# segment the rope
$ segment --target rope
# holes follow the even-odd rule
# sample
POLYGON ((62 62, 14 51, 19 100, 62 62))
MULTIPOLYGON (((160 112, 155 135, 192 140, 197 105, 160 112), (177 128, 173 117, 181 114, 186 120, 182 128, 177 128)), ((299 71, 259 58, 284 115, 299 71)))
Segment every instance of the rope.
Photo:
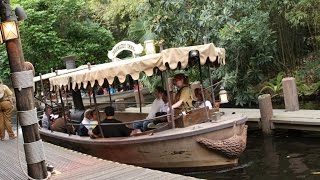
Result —
POLYGON ((21 119, 24 121, 20 122, 21 127, 22 126, 28 126, 34 124, 36 124, 38 121, 36 111, 36 107, 35 109, 27 111, 18 111, 17 114, 19 120, 21 119))
POLYGON ((20 155, 19 140, 19 116, 17 116, 16 122, 17 126, 16 130, 17 138, 16 137, 17 141, 16 139, 17 143, 17 154, 20 167, 20 168, 25 176, 29 179, 32 180, 46 180, 50 179, 51 175, 51 174, 52 173, 48 172, 47 171, 48 175, 46 178, 42 179, 36 179, 31 177, 27 174, 22 166, 22 163, 20 155))
POLYGON ((12 73, 11 77, 12 79, 12 83, 13 87, 18 89, 20 91, 22 90, 20 89, 32 87, 34 86, 33 79, 33 71, 31 70, 27 71, 16 72, 12 73))
POLYGON ((27 164, 33 164, 41 162, 45 160, 45 156, 43 152, 44 151, 43 147, 42 140, 40 140, 30 143, 24 143, 24 147, 25 151, 27 164))

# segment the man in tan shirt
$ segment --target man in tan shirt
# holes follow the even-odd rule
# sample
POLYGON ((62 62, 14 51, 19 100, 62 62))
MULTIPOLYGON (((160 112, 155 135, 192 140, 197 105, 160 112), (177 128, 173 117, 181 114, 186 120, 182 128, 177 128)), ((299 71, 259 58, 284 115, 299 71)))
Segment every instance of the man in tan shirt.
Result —
POLYGON ((12 92, 8 87, 9 86, 4 85, 1 79, 0 80, 0 137, 1 141, 3 141, 5 137, 5 131, 6 129, 9 135, 9 139, 15 139, 16 137, 12 129, 11 122, 11 115, 13 107, 12 92))

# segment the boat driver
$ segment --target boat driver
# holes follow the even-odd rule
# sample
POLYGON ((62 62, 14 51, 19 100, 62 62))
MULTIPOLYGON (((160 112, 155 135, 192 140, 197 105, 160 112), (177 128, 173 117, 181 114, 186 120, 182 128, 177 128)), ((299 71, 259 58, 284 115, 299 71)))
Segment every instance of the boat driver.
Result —
POLYGON ((185 112, 191 109, 192 107, 192 94, 191 89, 189 86, 188 77, 181 73, 180 74, 176 74, 174 77, 174 83, 175 85, 178 89, 177 93, 175 97, 175 102, 172 106, 172 109, 176 109, 178 110, 177 113, 179 114, 183 112, 185 112))

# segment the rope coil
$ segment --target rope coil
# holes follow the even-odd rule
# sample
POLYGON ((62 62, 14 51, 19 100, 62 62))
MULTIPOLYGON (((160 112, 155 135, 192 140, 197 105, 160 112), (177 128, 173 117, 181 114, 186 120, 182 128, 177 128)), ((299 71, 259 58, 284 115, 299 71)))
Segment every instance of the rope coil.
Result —
POLYGON ((38 122, 36 110, 36 107, 35 109, 27 111, 17 111, 17 115, 19 119, 19 122, 21 126, 27 126, 35 124, 39 123, 38 122))
POLYGON ((27 88, 32 87, 34 86, 33 79, 33 72, 34 71, 31 70, 27 71, 15 72, 11 74, 12 83, 13 87, 19 90, 20 92, 23 89, 27 88))
POLYGON ((26 160, 27 164, 33 164, 41 162, 45 160, 44 150, 42 140, 40 140, 30 143, 24 143, 24 147, 26 156, 26 160))

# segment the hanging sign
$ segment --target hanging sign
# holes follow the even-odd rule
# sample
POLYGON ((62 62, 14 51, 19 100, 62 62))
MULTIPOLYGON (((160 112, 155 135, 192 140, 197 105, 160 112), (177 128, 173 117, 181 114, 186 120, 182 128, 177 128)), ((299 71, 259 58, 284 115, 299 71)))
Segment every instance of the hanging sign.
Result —
POLYGON ((114 46, 111 51, 108 51, 108 58, 114 61, 116 60, 116 56, 121 52, 125 50, 131 51, 133 54, 134 57, 136 54, 140 54, 142 53, 144 48, 143 47, 141 44, 135 44, 134 42, 128 41, 121 41, 114 46))

